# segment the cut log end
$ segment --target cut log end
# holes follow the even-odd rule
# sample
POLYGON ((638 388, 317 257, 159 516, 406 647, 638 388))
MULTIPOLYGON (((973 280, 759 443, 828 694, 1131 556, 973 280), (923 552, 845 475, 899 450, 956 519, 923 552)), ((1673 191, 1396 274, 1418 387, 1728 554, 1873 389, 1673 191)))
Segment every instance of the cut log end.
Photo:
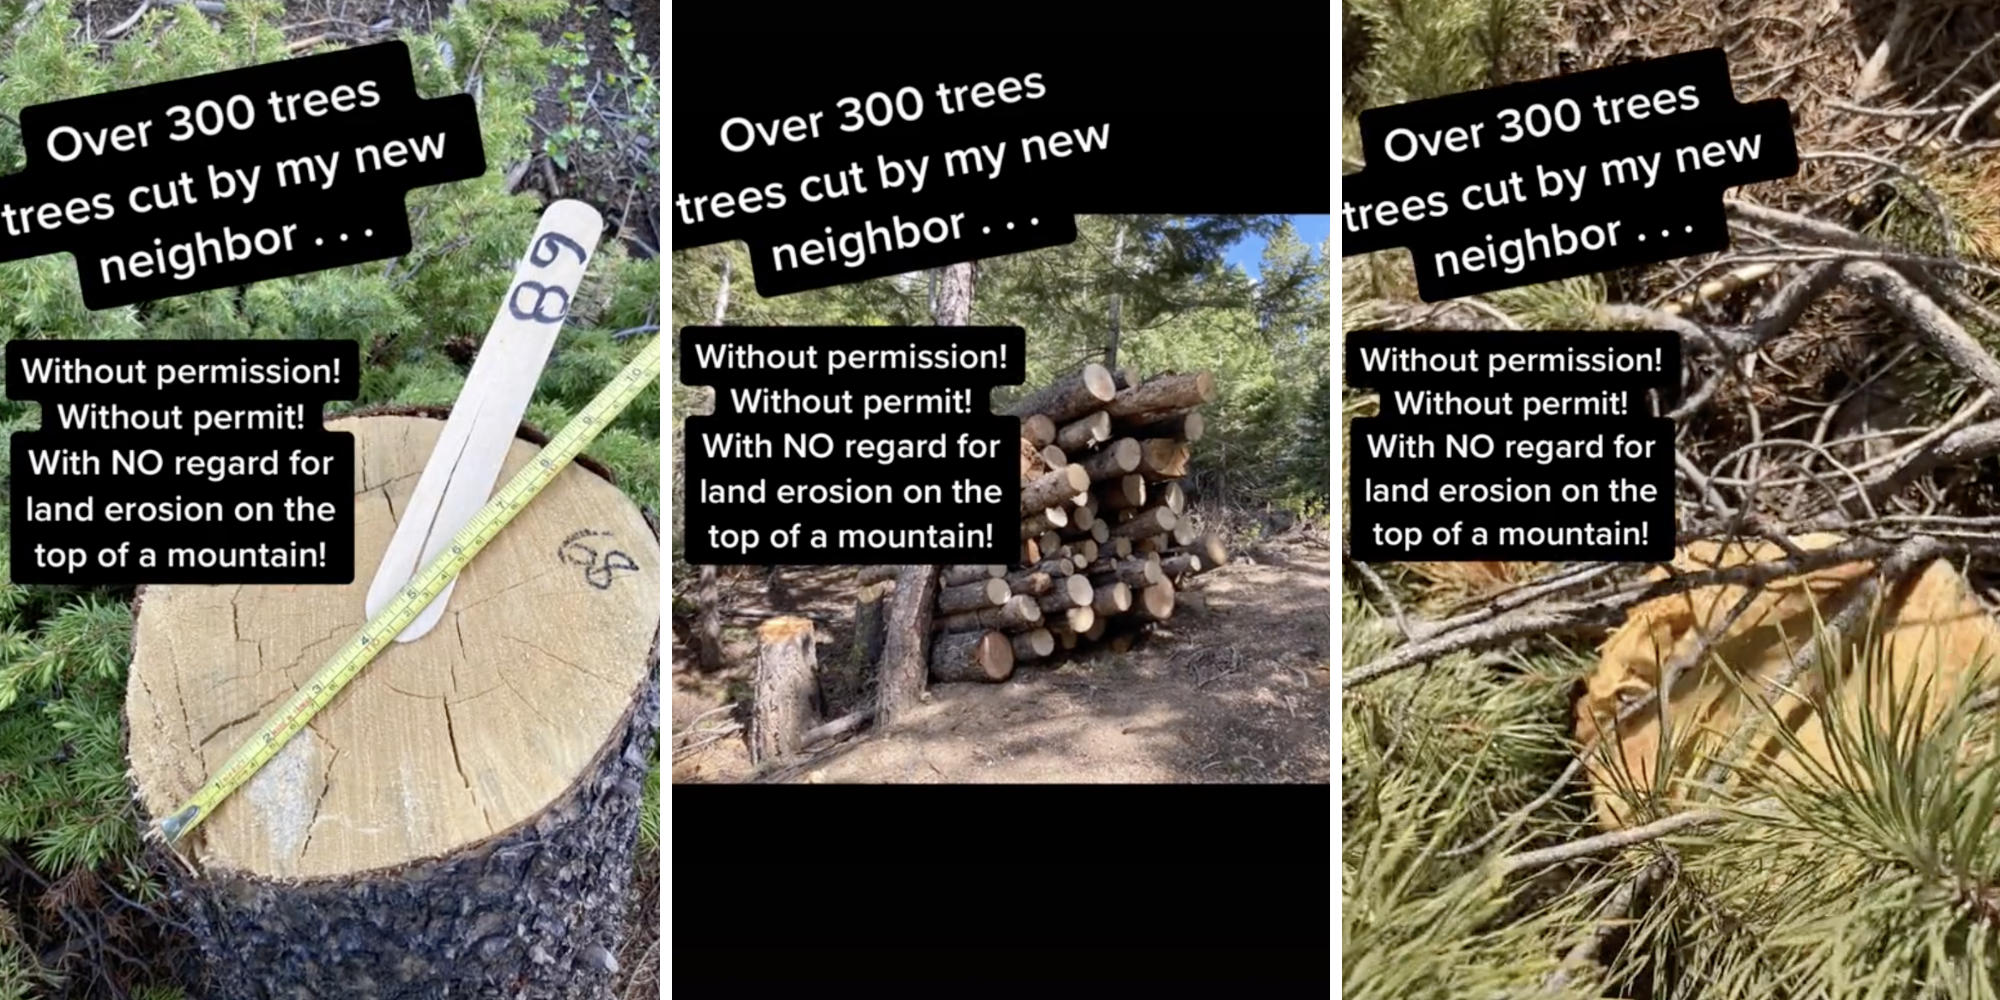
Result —
POLYGON ((1094 446, 1110 438, 1111 432, 1111 420, 1109 415, 1100 409, 1064 426, 1056 432, 1055 443, 1067 451, 1080 451, 1094 446))
POLYGON ((1135 601, 1132 613, 1135 617, 1148 621, 1165 621, 1171 617, 1175 606, 1176 590, 1171 582, 1163 581, 1145 588, 1135 601))
POLYGON ((1092 602, 1092 609, 1100 615, 1109 615, 1122 613, 1130 609, 1132 601, 1131 589, 1125 582, 1115 580, 1095 589, 1092 602))
MULTIPOLYGON (((270 879, 339 877, 456 855, 542 814, 585 777, 600 751, 623 731, 649 679, 660 622, 659 544, 638 506, 583 466, 568 466, 457 582, 438 628, 376 660, 182 846, 202 869, 270 879), (593 529, 599 550, 615 548, 639 569, 602 581, 553 557, 582 525, 593 529), (383 797, 383 775, 394 775, 400 794, 383 797)), ((143 811, 162 817, 193 793, 335 647, 364 624, 363 596, 442 429, 441 419, 387 415, 329 420, 327 429, 354 434, 355 582, 330 586, 148 586, 135 619, 127 690, 130 772, 143 811)), ((499 474, 510 477, 537 456, 534 443, 514 441, 499 474)))
POLYGON ((1020 437, 1030 441, 1037 449, 1050 444, 1056 440, 1057 429, 1054 421, 1042 414, 1032 414, 1021 418, 1020 437))
POLYGON ((1081 463, 1092 481, 1120 478, 1139 470, 1142 457, 1142 450, 1139 442, 1131 438, 1118 438, 1081 463))
POLYGON ((1058 643, 1053 633, 1048 628, 1037 628, 1014 636, 1010 639, 1015 660, 1024 662, 1037 660, 1052 655, 1058 643))
POLYGON ((935 679, 945 682, 960 682, 964 681, 995 682, 1004 680, 1011 675, 1014 664, 1014 651, 1008 637, 997 631, 960 633, 944 636, 933 645, 929 671, 935 679))
POLYGON ((1227 549, 1217 534, 1209 533, 1197 540, 1195 550, 1202 556, 1205 566, 1211 568, 1227 565, 1229 558, 1227 549))
POLYGON ((943 588, 938 593, 936 608, 940 614, 949 614, 986 608, 996 608, 1002 606, 1011 595, 1011 588, 1004 579, 986 578, 954 587, 943 588))

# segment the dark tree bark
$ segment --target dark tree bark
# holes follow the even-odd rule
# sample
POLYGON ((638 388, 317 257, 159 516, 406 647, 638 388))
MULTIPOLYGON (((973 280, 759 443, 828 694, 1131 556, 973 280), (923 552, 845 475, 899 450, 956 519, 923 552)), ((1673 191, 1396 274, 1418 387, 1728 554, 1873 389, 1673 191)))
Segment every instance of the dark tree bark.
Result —
POLYGON ((887 597, 893 586, 892 578, 863 585, 857 594, 854 631, 848 659, 850 666, 857 670, 856 677, 874 667, 881 654, 884 642, 885 608, 887 597))
POLYGON ((210 970, 206 997, 218 1000, 373 997, 385 1000, 425 1000, 446 996, 525 998, 529 1000, 609 1000, 638 835, 641 794, 658 728, 659 693, 657 667, 619 737, 607 745, 574 788, 532 820, 447 857, 340 879, 272 880, 224 870, 189 873, 183 863, 169 858, 162 865, 210 970))
POLYGON ((920 702, 929 658, 928 642, 930 636, 938 574, 936 566, 913 565, 903 567, 897 578, 884 627, 884 647, 878 666, 878 680, 876 725, 887 727, 920 702))
MULTIPOLYGON (((697 636, 697 665, 702 672, 719 669, 723 663, 716 568, 713 564, 700 567, 697 594, 698 613, 697 636)), ((720 262, 719 283, 712 314, 712 325, 722 326, 728 309, 733 262, 725 247, 717 249, 720 262)))
MULTIPOLYGON (((878 674, 876 725, 883 728, 894 724, 920 701, 930 661, 929 642, 939 570, 935 565, 913 565, 899 573, 878 674)), ((939 326, 964 326, 970 324, 976 265, 967 261, 941 269, 937 276, 933 319, 939 326)))
POLYGON ((1010 415, 1044 414, 1060 426, 1110 403, 1118 394, 1110 370, 1095 364, 1087 364, 1076 374, 1062 379, 1015 402, 1007 411, 1010 415))
MULTIPOLYGON (((449 619, 422 641, 400 645, 376 661, 195 830, 163 852, 161 870, 208 970, 189 995, 222 1000, 373 997, 406 1000, 452 997, 607 1000, 624 927, 645 781, 659 717, 660 551, 653 527, 631 501, 581 463, 565 470, 506 530, 517 540, 559 538, 589 524, 640 567, 603 588, 582 572, 540 573, 550 553, 541 543, 490 547, 458 582, 449 619)), ((366 573, 344 586, 153 587, 136 600, 124 705, 128 774, 148 828, 197 789, 323 657, 362 625, 366 573)), ((330 419, 328 429, 351 432, 369 463, 354 500, 386 514, 401 509, 445 423, 406 413, 330 419)), ((379 552, 393 532, 393 517, 358 519, 357 548, 379 552)), ((535 446, 519 440, 506 460, 515 469, 533 461, 535 446)))
MULTIPOLYGON (((1114 290, 1110 296, 1108 311, 1108 323, 1109 329, 1104 358, 1104 366, 1115 370, 1122 337, 1122 293, 1114 290)), ((1115 230, 1112 254, 1112 270, 1115 280, 1122 280, 1122 263, 1125 235, 1125 224, 1121 219, 1115 230)))
POLYGON ((982 633, 973 632, 944 635, 934 645, 931 656, 931 674, 941 681, 968 681, 991 682, 1004 680, 1011 675, 1014 662, 1014 652, 1008 637, 995 630, 982 633))
MULTIPOLYGON (((945 586, 954 586, 989 578, 1000 578, 1006 576, 1008 571, 1006 566, 999 564, 965 564, 945 567, 941 572, 941 584, 945 586)), ((892 571, 885 578, 893 579, 896 574, 892 571)))
POLYGON ((940 588, 936 609, 941 615, 1001 606, 1011 595, 1010 585, 1003 579, 988 578, 952 587, 940 588))
POLYGON ((699 616, 697 627, 698 668, 703 671, 712 671, 720 668, 723 663, 719 606, 717 567, 713 565, 700 566, 697 593, 699 616))
POLYGON ((749 745, 752 763, 759 766, 791 756, 801 748, 800 735, 819 722, 820 706, 814 624, 808 618, 782 617, 769 620, 758 629, 759 648, 749 745))

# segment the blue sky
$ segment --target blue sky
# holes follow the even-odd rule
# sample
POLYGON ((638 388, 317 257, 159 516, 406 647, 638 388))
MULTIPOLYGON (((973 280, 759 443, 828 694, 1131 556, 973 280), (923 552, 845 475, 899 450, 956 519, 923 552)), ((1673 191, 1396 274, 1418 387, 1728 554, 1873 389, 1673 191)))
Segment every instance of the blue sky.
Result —
MULTIPOLYGON (((1254 278, 1260 276, 1260 260, 1266 241, 1260 237, 1252 237, 1235 244, 1225 255, 1225 262, 1242 267, 1246 273, 1254 278)), ((1331 216, 1327 214, 1313 215, 1293 215, 1288 217, 1301 242, 1316 247, 1329 238, 1331 216)))

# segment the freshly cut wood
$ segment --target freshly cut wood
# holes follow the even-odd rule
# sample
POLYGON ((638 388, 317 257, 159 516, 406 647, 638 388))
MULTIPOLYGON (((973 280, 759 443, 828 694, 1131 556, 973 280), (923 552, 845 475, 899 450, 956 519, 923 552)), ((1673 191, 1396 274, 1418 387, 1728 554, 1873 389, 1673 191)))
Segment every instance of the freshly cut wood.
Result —
MULTIPOLYGON (((461 573, 438 628, 385 652, 176 849, 185 860, 161 870, 209 965, 208 997, 352 995, 365 984, 382 996, 477 996, 506 981, 509 997, 607 996, 611 977, 602 964, 623 938, 643 788, 659 720, 660 544, 638 506, 585 465, 570 465, 461 573), (555 558, 584 526, 592 549, 623 557, 587 566, 555 558)), ((348 585, 148 586, 135 601, 125 703, 129 776, 144 826, 168 814, 197 789, 332 652, 365 624, 365 592, 446 422, 423 417, 379 415, 328 420, 327 429, 354 435, 354 578, 348 585)), ((537 445, 515 439, 503 452, 497 476, 510 477, 536 458, 537 445)))
POLYGON ((1072 650, 1078 647, 1080 638, 1077 632, 1068 628, 1066 622, 1050 628, 1059 647, 1064 650, 1072 650))
POLYGON ((1134 548, 1135 554, 1147 554, 1162 555, 1171 548, 1171 536, 1165 532, 1155 535, 1134 539, 1134 548))
POLYGON ((1134 517, 1110 529, 1112 537, 1139 539, 1171 530, 1176 522, 1176 517, 1173 512, 1163 507, 1151 507, 1138 512, 1134 517))
POLYGON ((1093 547, 1106 541, 1111 537, 1111 526, 1102 520, 1093 520, 1092 524, 1086 529, 1078 531, 1073 528, 1067 535, 1072 545, 1078 545, 1082 542, 1087 541, 1093 543, 1093 547))
POLYGON ((854 622, 854 635, 849 647, 848 663, 858 677, 873 668, 880 655, 884 641, 885 614, 887 597, 893 590, 893 580, 884 580, 862 586, 857 594, 854 622))
POLYGON ((1048 592, 1053 585, 1054 576, 1048 572, 1035 569, 1027 569, 1011 574, 1004 579, 1012 594, 1025 594, 1031 596, 1038 596, 1048 592))
MULTIPOLYGON (((1121 525, 1137 522, 1157 526, 1163 519, 1158 515, 1165 514, 1164 520, 1171 525, 1165 530, 1169 533, 1185 520, 1166 502, 1166 498, 1160 494, 1155 494, 1153 501, 1148 507, 1134 511, 1130 510, 1119 512, 1117 523, 1121 525)), ((1134 537, 1143 537, 1161 532, 1155 526, 1142 531, 1134 537)))
POLYGON ((956 586, 987 578, 1001 578, 1007 575, 1009 567, 999 564, 963 564, 943 567, 939 578, 942 585, 949 586, 956 586))
POLYGON ((1064 378, 1045 388, 1022 398, 1007 409, 1008 415, 1044 414, 1057 424, 1070 422, 1090 411, 1102 407, 1118 394, 1111 374, 1104 366, 1093 363, 1086 365, 1075 375, 1064 378))
POLYGON ((1066 467, 1070 463, 1067 454, 1058 446, 1051 444, 1042 447, 1040 455, 1045 465, 1050 469, 1056 469, 1066 467))
POLYGON ((1036 536, 1039 550, 1048 553, 1055 553, 1063 547, 1061 537, 1053 530, 1047 530, 1036 536))
POLYGON ((1171 617, 1175 606, 1176 590, 1172 583, 1167 580, 1147 587, 1138 594, 1130 614, 1137 618, 1148 621, 1164 621, 1171 617))
POLYGON ((1117 579, 1135 588, 1145 588, 1160 583, 1165 579, 1159 557, 1153 553, 1121 559, 1102 559, 1086 568, 1086 574, 1102 583, 1107 579, 1117 579))
POLYGON ((1095 588, 1091 605, 1094 611, 1101 615, 1109 615, 1122 613, 1130 609, 1132 601, 1131 589, 1125 582, 1115 580, 1095 588))
POLYGON ((809 618, 781 617, 767 621, 757 630, 758 646, 755 691, 748 745, 753 765, 758 766, 793 755, 802 747, 801 735, 819 721, 820 707, 814 625, 809 618))
POLYGON ((1080 633, 1084 632, 1091 628, 1098 619, 1093 609, 1087 606, 1068 608, 1063 612, 1065 625, 1068 630, 1080 633))
POLYGON ((1130 539, 1117 538, 1109 541, 1105 550, 1113 557, 1121 560, 1130 557, 1133 553, 1133 547, 1130 539))
POLYGON ((1020 437, 1031 442, 1037 448, 1051 444, 1056 440, 1057 430, 1055 422, 1045 415, 1038 413, 1020 417, 1020 437))
POLYGON ((1011 641, 1012 650, 1016 661, 1031 661, 1047 657, 1055 651, 1056 640, 1052 632, 1046 628, 1037 628, 1012 636, 1011 641))
POLYGON ((1039 511, 1064 504, 1079 491, 1087 489, 1090 482, 1087 470, 1077 465, 1067 465, 1048 472, 1031 483, 1022 487, 1020 508, 1022 517, 1026 517, 1039 511))
POLYGON ((1014 663, 1013 649, 1008 637, 997 631, 950 633, 938 639, 931 652, 930 673, 933 678, 945 682, 995 682, 1004 680, 1011 675, 1014 663))
POLYGON ((1044 558, 1038 540, 1033 538, 1025 538, 1022 540, 1021 555, 1017 561, 1018 565, 1032 565, 1038 563, 1044 558))
POLYGON ((899 572, 900 567, 893 565, 871 565, 860 567, 857 571, 856 577, 858 585, 865 586, 886 581, 893 581, 899 572))
POLYGON ((1190 408, 1212 400, 1215 394, 1214 379, 1210 373, 1202 372, 1185 375, 1164 375, 1116 393, 1115 398, 1105 405, 1106 411, 1114 418, 1128 418, 1143 414, 1162 413, 1190 408))
POLYGON ((1069 516, 1065 507, 1059 505, 1037 511, 1020 521, 1020 532, 1023 537, 1038 537, 1047 532, 1057 533, 1060 537, 1060 530, 1069 524, 1069 516))
POLYGON ((1110 619, 1101 617, 1096 619, 1083 630, 1081 636, 1082 640, 1093 642, 1100 640, 1105 635, 1109 628, 1110 619))
POLYGON ((1093 588, 1088 578, 1079 574, 1062 578, 1047 592, 1036 599, 1043 612, 1060 612, 1070 607, 1083 606, 1091 603, 1093 596, 1093 588))
POLYGON ((1177 515, 1184 513, 1186 505, 1185 493, 1178 482, 1165 482, 1158 488, 1156 499, 1159 504, 1164 506, 1177 515))
POLYGON ((1198 574, 1207 568, 1199 555, 1189 552, 1176 552, 1161 559, 1161 569, 1168 579, 1176 581, 1187 576, 1198 574))
POLYGON ((1056 433, 1054 442, 1067 451, 1081 451, 1111 439, 1111 419, 1109 414, 1099 410, 1063 426, 1056 433))
POLYGON ((1191 443, 1199 441, 1205 433, 1205 422, 1198 410, 1188 410, 1165 415, 1147 414, 1115 423, 1118 431, 1142 438, 1179 438, 1191 443))
POLYGON ((1019 475, 1023 485, 1032 482, 1049 471, 1050 467, 1041 453, 1040 447, 1025 437, 1019 438, 1019 475))
POLYGON ((1067 556, 1053 556, 1028 566, 1030 570, 1047 573, 1053 576, 1065 576, 1075 572, 1077 567, 1067 556))
MULTIPOLYGON (((1096 559, 1100 548, 1098 541, 1094 538, 1084 538, 1072 542, 1073 554, 1083 565, 1087 565, 1096 559)), ((1101 521, 1093 529, 1108 532, 1101 521)))
POLYGON ((1090 480, 1096 481, 1123 477, 1138 470, 1141 462, 1141 448, 1138 441, 1130 438, 1120 438, 1106 445, 1102 450, 1079 463, 1083 466, 1090 480))
POLYGON ((1144 477, 1153 481, 1176 479, 1185 475, 1191 452, 1186 442, 1178 439, 1147 439, 1140 443, 1141 457, 1138 471, 1144 477))
POLYGON ((936 610, 941 614, 950 614, 1003 605, 1012 593, 1006 580, 989 578, 953 587, 941 588, 938 592, 936 610))
POLYGON ((1133 473, 1102 484, 1097 491, 1103 506, 1107 510, 1135 509, 1145 505, 1148 493, 1147 483, 1143 476, 1133 473))
POLYGON ((1211 568, 1227 565, 1229 558, 1227 550, 1219 536, 1213 533, 1208 533, 1199 538, 1192 550, 1201 555, 1206 565, 1211 568))
POLYGON ((1072 537, 1077 534, 1088 534, 1097 521, 1095 515, 1087 504, 1076 508, 1070 513, 1069 526, 1072 537))
POLYGON ((1194 544, 1198 537, 1197 529, 1191 518, 1180 518, 1168 534, 1176 546, 1184 548, 1194 544))
POLYGON ((1017 631, 1040 624, 1043 616, 1035 598, 1025 595, 1013 595, 999 608, 987 608, 941 617, 936 622, 938 629, 947 632, 981 631, 988 630, 1017 631))

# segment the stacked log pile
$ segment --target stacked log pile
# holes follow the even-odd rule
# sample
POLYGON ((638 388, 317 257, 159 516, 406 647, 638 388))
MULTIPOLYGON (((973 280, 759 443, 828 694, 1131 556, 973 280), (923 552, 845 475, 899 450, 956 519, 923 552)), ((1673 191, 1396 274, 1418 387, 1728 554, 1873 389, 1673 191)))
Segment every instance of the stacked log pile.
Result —
MULTIPOLYGON (((1127 649, 1138 634, 1173 615, 1178 591, 1195 575, 1225 563, 1228 555, 1218 537, 1197 534, 1179 481, 1204 430, 1199 407, 1215 397, 1210 373, 1160 375, 1148 380, 1093 364, 1023 399, 1004 412, 1020 419, 1020 551, 1012 565, 955 565, 941 568, 931 620, 930 676, 937 681, 1001 681, 1010 676, 1016 663, 1040 661, 1100 643, 1127 649)), ((873 566, 859 572, 863 609, 855 643, 870 650, 878 646, 879 604, 896 579, 897 567, 873 566)))

